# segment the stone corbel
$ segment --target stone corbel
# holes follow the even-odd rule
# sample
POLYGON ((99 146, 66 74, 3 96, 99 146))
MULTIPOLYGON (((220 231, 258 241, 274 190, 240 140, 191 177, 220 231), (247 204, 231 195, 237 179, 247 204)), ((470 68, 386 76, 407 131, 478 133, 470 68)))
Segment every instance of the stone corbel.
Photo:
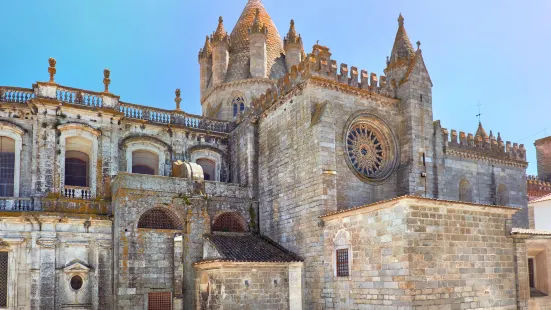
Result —
POLYGON ((41 238, 36 241, 37 245, 38 245, 44 248, 55 248, 55 247, 59 241, 58 239, 54 238, 41 238))

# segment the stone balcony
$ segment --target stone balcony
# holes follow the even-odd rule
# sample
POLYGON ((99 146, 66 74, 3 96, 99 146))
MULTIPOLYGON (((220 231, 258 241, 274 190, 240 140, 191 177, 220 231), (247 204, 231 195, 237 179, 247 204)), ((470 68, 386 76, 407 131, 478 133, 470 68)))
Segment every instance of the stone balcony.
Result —
POLYGON ((68 198, 62 197, 58 198, 42 197, 0 197, 0 212, 51 212, 72 213, 87 214, 106 215, 111 214, 111 204, 109 201, 99 200, 85 200, 78 198, 68 198))
POLYGON ((220 197, 242 199, 251 199, 251 192, 249 187, 245 187, 238 184, 209 181, 199 182, 190 179, 161 176, 157 176, 119 172, 117 176, 113 179, 111 186, 113 199, 122 191, 127 190, 139 190, 143 192, 160 192, 171 193, 178 195, 212 197, 220 197))
POLYGON ((44 99, 58 101, 61 106, 65 106, 80 107, 89 109, 110 111, 125 119, 138 121, 142 123, 146 123, 177 126, 199 131, 203 131, 217 133, 228 133, 234 129, 235 125, 233 122, 223 121, 217 119, 186 113, 180 110, 166 110, 124 102, 120 101, 120 97, 108 92, 98 92, 69 87, 51 83, 38 82, 31 88, 0 86, 0 105, 26 106, 34 100, 44 99))

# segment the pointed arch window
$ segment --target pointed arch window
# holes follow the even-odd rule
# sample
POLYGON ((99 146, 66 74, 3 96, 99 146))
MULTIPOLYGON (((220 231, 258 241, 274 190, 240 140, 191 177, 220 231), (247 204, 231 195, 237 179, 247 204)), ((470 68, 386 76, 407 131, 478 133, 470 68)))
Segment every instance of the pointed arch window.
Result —
POLYGON ((232 101, 233 111, 233 115, 234 117, 238 115, 240 113, 244 111, 245 107, 245 101, 243 96, 242 95, 238 95, 238 96, 233 97, 232 101))
POLYGON ((238 108, 237 104, 233 104, 233 115, 234 117, 237 116, 238 112, 238 108))

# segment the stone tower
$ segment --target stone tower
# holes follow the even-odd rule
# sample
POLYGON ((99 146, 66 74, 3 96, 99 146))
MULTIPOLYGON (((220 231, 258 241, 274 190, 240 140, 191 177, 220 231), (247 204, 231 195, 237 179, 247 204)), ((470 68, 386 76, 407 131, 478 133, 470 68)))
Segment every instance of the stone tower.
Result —
POLYGON ((538 175, 539 179, 547 182, 551 182, 551 137, 545 137, 547 138, 540 139, 535 142, 537 159, 538 175))
POLYGON ((434 196, 435 180, 432 166, 434 155, 432 100, 432 83, 424 62, 419 41, 415 52, 410 41, 404 26, 404 17, 400 14, 398 21, 398 29, 390 57, 387 61, 387 66, 385 73, 393 89, 395 89, 397 98, 401 99, 400 108, 402 112, 401 129, 399 136, 401 148, 401 165, 398 172, 398 194, 412 194, 430 197, 434 196))
POLYGON ((246 110, 250 109, 250 103, 270 88, 275 86, 278 79, 288 73, 289 64, 297 64, 302 59, 301 38, 296 33, 293 26, 289 37, 286 41, 286 49, 276 27, 260 0, 249 0, 230 35, 226 33, 222 17, 220 17, 217 29, 201 50, 199 55, 201 87, 201 103, 204 116, 226 120, 236 120, 246 110), (288 49, 292 57, 288 61, 285 55, 288 49))

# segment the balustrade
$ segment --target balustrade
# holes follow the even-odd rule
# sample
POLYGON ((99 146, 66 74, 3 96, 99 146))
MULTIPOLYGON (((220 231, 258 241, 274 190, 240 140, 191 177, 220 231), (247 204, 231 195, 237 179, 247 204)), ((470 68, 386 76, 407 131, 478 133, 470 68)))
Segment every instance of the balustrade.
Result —
POLYGON ((103 107, 103 99, 101 94, 99 93, 90 92, 66 87, 58 87, 56 91, 56 96, 57 100, 67 103, 76 104, 93 107, 103 107))
POLYGON ((92 198, 90 189, 91 188, 87 187, 69 186, 65 185, 63 189, 63 196, 67 198, 76 199, 83 199, 88 200, 92 198))
POLYGON ((35 97, 34 92, 32 89, 19 88, 15 87, 2 87, 0 90, 0 102, 19 103, 25 103, 29 100, 35 97))
POLYGON ((0 211, 34 211, 33 200, 30 198, 6 197, 0 197, 0 211))

